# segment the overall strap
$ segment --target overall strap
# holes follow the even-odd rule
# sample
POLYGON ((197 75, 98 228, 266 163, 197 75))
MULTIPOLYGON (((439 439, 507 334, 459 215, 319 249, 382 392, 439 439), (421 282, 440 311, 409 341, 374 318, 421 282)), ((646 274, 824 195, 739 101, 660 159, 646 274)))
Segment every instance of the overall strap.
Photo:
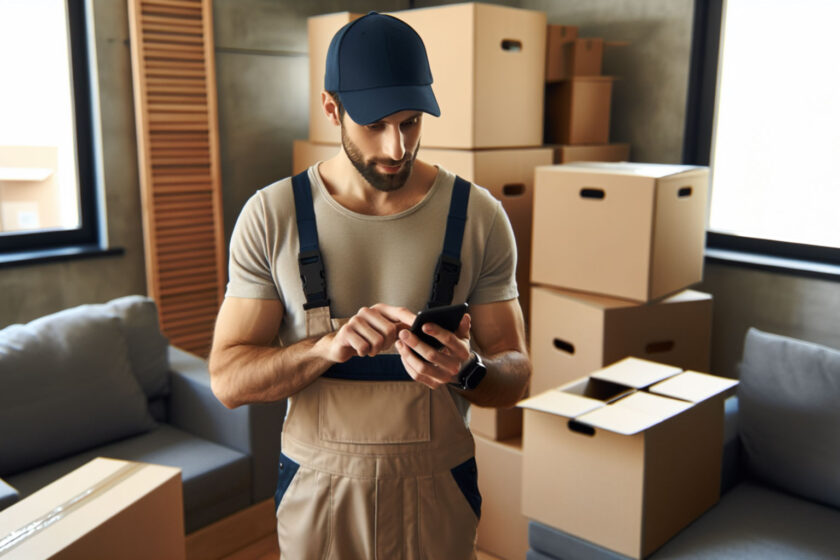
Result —
POLYGON ((467 211, 471 186, 469 182, 456 175, 453 188, 442 251, 436 266, 430 297, 426 307, 429 308, 450 305, 453 301, 455 285, 459 282, 461 267, 460 257, 464 231, 467 217, 467 211))
POLYGON ((317 228, 308 169, 292 177, 293 190, 300 250, 298 257, 299 269, 306 301, 303 309, 309 309, 326 306, 330 304, 327 294, 327 288, 324 265, 319 246, 317 228))
POLYGON ((352 357, 348 361, 332 365, 321 377, 359 381, 412 381, 413 379, 406 371, 402 364, 400 354, 381 354, 373 357, 352 357))

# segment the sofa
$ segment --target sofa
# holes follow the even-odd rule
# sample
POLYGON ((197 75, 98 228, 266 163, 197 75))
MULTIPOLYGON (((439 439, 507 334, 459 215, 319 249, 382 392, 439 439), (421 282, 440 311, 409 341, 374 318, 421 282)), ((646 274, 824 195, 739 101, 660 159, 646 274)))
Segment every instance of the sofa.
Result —
POLYGON ((229 411, 212 394, 206 361, 169 344, 160 330, 155 302, 143 296, 127 296, 103 304, 83 305, 0 330, 0 510, 99 456, 171 466, 181 468, 186 532, 191 532, 274 495, 281 434, 286 402, 245 406, 229 411))
MULTIPOLYGON (((840 351, 823 346, 761 331, 752 327, 747 333, 739 373, 740 382, 736 396, 727 399, 720 501, 650 556, 652 560, 754 558, 763 560, 840 559, 840 351)), ((529 525, 529 543, 528 560, 622 560, 627 557, 532 520, 529 525)))

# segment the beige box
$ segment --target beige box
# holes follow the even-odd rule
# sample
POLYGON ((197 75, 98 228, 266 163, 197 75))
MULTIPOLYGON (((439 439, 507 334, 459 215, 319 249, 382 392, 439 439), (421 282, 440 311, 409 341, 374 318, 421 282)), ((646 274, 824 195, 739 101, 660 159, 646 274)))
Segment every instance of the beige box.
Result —
POLYGON ((562 74, 565 63, 564 57, 565 53, 564 47, 570 42, 574 41, 578 36, 578 26, 548 24, 547 29, 546 65, 545 72, 545 78, 546 82, 552 82, 557 81, 563 78, 562 74))
POLYGON ((629 160, 630 147, 630 143, 615 143, 611 144, 579 145, 554 145, 550 146, 554 149, 554 164, 588 161, 621 162, 629 160))
POLYGON ((658 301, 644 304, 593 294, 536 286, 532 288, 531 340, 531 357, 532 363, 531 394, 536 394, 579 378, 593 371, 630 356, 701 372, 709 372, 713 301, 712 295, 690 290, 686 290, 658 301))
POLYGON ((573 78, 556 83, 546 84, 545 92, 545 142, 557 144, 605 144, 609 142, 609 134, 612 91, 614 78, 609 76, 587 76, 573 78))
POLYGON ((522 430, 522 409, 517 407, 505 408, 487 408, 470 405, 470 430, 475 435, 496 441, 507 440, 521 436, 522 430))
POLYGON ((535 187, 532 274, 532 283, 612 296, 637 301, 649 301, 677 292, 702 280, 705 239, 705 217, 708 187, 708 167, 626 163, 575 163, 537 168, 535 187))
POLYGON ((524 559, 529 547, 528 540, 528 518, 521 513, 522 447, 522 438, 503 441, 493 441, 477 436, 475 442, 479 489, 482 495, 482 514, 477 530, 477 548, 505 560, 519 560, 524 559))
POLYGON ((185 546, 182 491, 180 469, 156 465, 101 458, 97 458, 50 484, 21 501, 0 512, 0 553, 4 560, 41 558, 89 560, 93 558, 148 559, 185 559, 185 546))
POLYGON ((525 516, 632 558, 641 558, 651 553, 718 501, 723 429, 723 401, 738 381, 631 358, 627 359, 570 384, 544 392, 519 403, 524 408, 522 512, 525 516))
POLYGON ((546 14, 542 12, 481 3, 467 3, 395 12, 391 14, 411 25, 423 39, 428 53, 434 82, 432 86, 441 110, 441 118, 425 116, 423 120, 422 142, 425 147, 463 148, 533 147, 542 145, 542 135, 546 34, 546 14))
POLYGON ((605 42, 602 38, 576 38, 561 44, 559 51, 559 56, 554 56, 550 62, 552 66, 547 68, 546 82, 555 82, 581 76, 597 76, 601 75, 605 42))
POLYGON ((314 142, 339 144, 341 140, 339 128, 331 124, 324 113, 322 108, 320 94, 324 89, 324 82, 326 63, 326 57, 329 45, 334 35, 346 24, 364 15, 359 13, 341 12, 309 17, 307 21, 309 62, 309 139, 314 142))
POLYGON ((293 169, 292 174, 295 175, 305 170, 315 163, 329 159, 342 149, 340 144, 325 144, 317 143, 305 140, 293 140, 293 169))

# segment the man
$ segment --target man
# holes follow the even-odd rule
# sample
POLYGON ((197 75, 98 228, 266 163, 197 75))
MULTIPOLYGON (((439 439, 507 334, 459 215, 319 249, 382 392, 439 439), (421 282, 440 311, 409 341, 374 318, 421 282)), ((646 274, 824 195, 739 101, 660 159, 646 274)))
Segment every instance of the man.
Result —
POLYGON ((341 28, 329 47, 322 105, 328 120, 341 128, 343 151, 299 175, 261 189, 244 205, 231 241, 229 286, 217 322, 210 363, 213 391, 227 407, 289 398, 276 497, 278 538, 283 559, 474 558, 475 530, 480 512, 472 437, 466 425, 468 402, 489 406, 511 406, 523 395, 530 373, 514 276, 516 256, 511 227, 500 205, 488 192, 416 158, 424 113, 439 115, 425 48, 418 34, 401 20, 373 12, 341 28), (469 301, 469 310, 454 333, 430 324, 423 329, 444 345, 437 351, 407 330, 419 309, 469 301))

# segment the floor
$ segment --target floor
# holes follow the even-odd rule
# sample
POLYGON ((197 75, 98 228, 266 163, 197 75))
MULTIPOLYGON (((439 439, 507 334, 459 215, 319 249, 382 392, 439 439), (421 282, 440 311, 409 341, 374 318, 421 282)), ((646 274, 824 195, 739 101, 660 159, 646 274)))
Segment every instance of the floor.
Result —
POLYGON ((223 557, 221 560, 279 560, 279 550, 277 540, 275 535, 269 535, 228 556, 223 557))

